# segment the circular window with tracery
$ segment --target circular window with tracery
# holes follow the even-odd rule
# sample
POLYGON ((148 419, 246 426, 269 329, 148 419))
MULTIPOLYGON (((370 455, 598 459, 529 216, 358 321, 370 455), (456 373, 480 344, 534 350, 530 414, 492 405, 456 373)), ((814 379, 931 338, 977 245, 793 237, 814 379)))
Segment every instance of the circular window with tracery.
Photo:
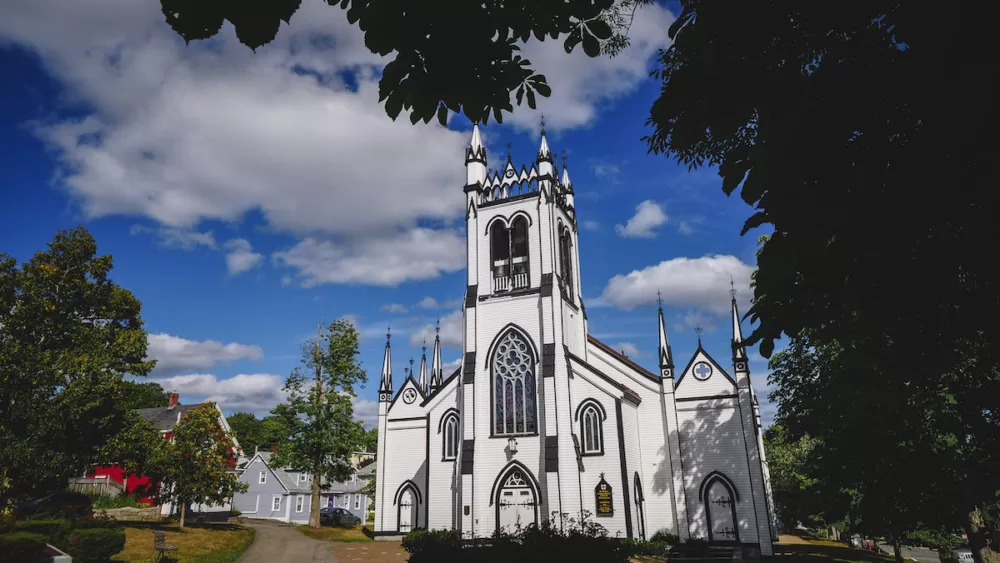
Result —
POLYGON ((494 433, 498 435, 503 434, 524 434, 537 432, 536 409, 535 361, 529 344, 518 332, 511 330, 497 344, 492 361, 494 384, 494 433))

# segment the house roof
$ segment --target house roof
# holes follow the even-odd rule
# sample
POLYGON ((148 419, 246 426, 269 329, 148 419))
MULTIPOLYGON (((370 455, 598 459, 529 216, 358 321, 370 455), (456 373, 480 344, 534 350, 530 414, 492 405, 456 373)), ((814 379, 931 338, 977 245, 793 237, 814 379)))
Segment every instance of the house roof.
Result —
MULTIPOLYGON (((297 474, 301 472, 290 468, 280 468, 275 466, 270 462, 273 456, 273 452, 263 452, 259 451, 256 455, 260 456, 276 476, 285 489, 293 493, 307 493, 311 492, 311 487, 308 483, 298 484, 297 474)), ((352 493, 361 491, 363 484, 358 482, 352 483, 351 481, 330 483, 329 488, 321 490, 322 494, 352 493)), ((364 475, 361 473, 370 467, 373 472, 375 464, 371 464, 363 470, 358 472, 358 476, 363 478, 370 477, 372 474, 364 475)))
POLYGON ((202 405, 181 405, 179 404, 173 407, 158 407, 135 409, 141 416, 152 423, 155 428, 161 431, 166 431, 170 430, 176 425, 183 414, 202 405))

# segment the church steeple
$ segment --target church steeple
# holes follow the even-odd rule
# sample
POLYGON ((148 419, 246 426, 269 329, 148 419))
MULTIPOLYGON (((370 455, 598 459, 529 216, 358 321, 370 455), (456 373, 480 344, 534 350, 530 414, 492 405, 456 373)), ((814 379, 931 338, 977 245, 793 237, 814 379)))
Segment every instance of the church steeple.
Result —
POLYGON ((572 210, 575 210, 574 190, 570 178, 568 170, 567 157, 564 150, 562 155, 563 165, 563 170, 561 182, 566 204, 566 206, 572 210))
POLYGON ((662 378, 673 378, 673 362, 671 349, 668 342, 667 337, 661 299, 659 290, 657 291, 658 301, 659 342, 659 365, 662 378))
POLYGON ((474 126, 470 145, 466 150, 466 157, 467 179, 465 190, 466 192, 478 190, 485 182, 487 177, 487 159, 485 149, 479 127, 477 122, 474 126))
MULTIPOLYGON (((735 296, 736 292, 734 287, 730 290, 731 296, 731 302, 733 335, 732 339, 734 367, 736 372, 740 372, 747 371, 747 357, 742 334, 740 319, 737 303, 735 296)), ((734 284, 731 280, 731 286, 734 284)))
POLYGON ((435 391, 442 385, 443 379, 440 346, 440 320, 435 329, 436 333, 435 338, 432 355, 432 362, 430 384, 431 392, 435 391))
POLYGON ((426 341, 424 341, 422 348, 422 355, 419 370, 418 386, 423 393, 427 394, 429 390, 428 385, 426 370, 427 359, 426 354, 426 341))
POLYGON ((391 350, 390 346, 391 334, 391 326, 386 335, 387 339, 385 347, 381 379, 379 391, 379 401, 384 402, 391 401, 393 389, 392 384, 391 350))

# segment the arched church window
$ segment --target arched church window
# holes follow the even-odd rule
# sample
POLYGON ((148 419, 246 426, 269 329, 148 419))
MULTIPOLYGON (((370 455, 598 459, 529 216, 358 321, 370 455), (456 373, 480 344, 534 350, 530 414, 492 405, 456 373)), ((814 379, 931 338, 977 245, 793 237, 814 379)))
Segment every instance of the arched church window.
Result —
POLYGON ((492 360, 492 368, 494 380, 493 397, 494 435, 521 434, 537 433, 535 359, 531 348, 525 337, 515 330, 510 330, 498 341, 492 360))
POLYGON ((495 221, 490 230, 491 246, 491 257, 493 268, 493 273, 494 279, 505 278, 509 276, 510 258, 510 240, 509 231, 506 226, 502 221, 495 221))
POLYGON ((581 424, 581 433, 583 444, 583 454, 603 454, 603 431, 600 413, 594 405, 590 404, 585 407, 580 416, 581 424))
POLYGON ((560 277, 563 288, 569 297, 573 297, 573 276, 571 251, 572 251, 571 237, 568 229, 564 228, 560 231, 559 241, 560 255, 560 277))
POLYGON ((444 424, 443 439, 443 460, 453 460, 457 458, 458 446, 458 417, 452 413, 446 419, 444 424))
POLYGON ((528 221, 524 216, 516 218, 512 224, 510 232, 511 244, 511 251, 512 289, 528 288, 528 221))

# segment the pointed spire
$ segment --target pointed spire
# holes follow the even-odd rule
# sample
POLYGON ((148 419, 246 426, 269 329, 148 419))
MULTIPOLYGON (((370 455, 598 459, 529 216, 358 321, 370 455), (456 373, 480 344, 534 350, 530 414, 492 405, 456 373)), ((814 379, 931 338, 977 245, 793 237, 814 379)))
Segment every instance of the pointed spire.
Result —
POLYGON ((537 161, 540 163, 544 161, 551 163, 552 161, 552 151, 550 150, 545 129, 545 124, 544 115, 542 115, 540 120, 541 130, 541 138, 540 147, 538 152, 537 161))
POLYGON ((391 337, 391 326, 387 331, 386 337, 387 339, 385 348, 380 387, 380 401, 386 401, 391 400, 392 388, 392 378, 391 355, 390 343, 391 337))
POLYGON ((479 127, 478 122, 474 124, 474 125, 470 148, 475 149, 483 148, 483 144, 479 127))
POLYGON ((657 291, 658 309, 659 333, 659 359, 661 375, 665 378, 669 378, 673 376, 672 371, 673 366, 671 349, 668 343, 661 298, 660 291, 657 291))
POLYGON ((426 354, 426 341, 424 341, 422 347, 422 356, 419 369, 418 385, 421 391, 426 395, 428 391, 428 384, 426 370, 427 359, 426 354))
POLYGON ((733 329, 733 340, 734 360, 741 360, 745 361, 747 357, 745 347, 743 344, 743 339, 736 298, 736 292, 733 281, 731 279, 731 301, 733 329))
POLYGON ((484 165, 486 164, 486 153, 478 123, 475 123, 470 144, 466 151, 466 164, 476 161, 484 165))
POLYGON ((571 192, 572 183, 569 176, 566 151, 564 149, 562 152, 562 162, 563 170, 561 182, 564 188, 571 192))
POLYGON ((431 379, 430 383, 432 392, 442 385, 443 378, 441 358, 440 347, 440 321, 438 321, 435 329, 436 333, 435 338, 432 355, 431 379))

